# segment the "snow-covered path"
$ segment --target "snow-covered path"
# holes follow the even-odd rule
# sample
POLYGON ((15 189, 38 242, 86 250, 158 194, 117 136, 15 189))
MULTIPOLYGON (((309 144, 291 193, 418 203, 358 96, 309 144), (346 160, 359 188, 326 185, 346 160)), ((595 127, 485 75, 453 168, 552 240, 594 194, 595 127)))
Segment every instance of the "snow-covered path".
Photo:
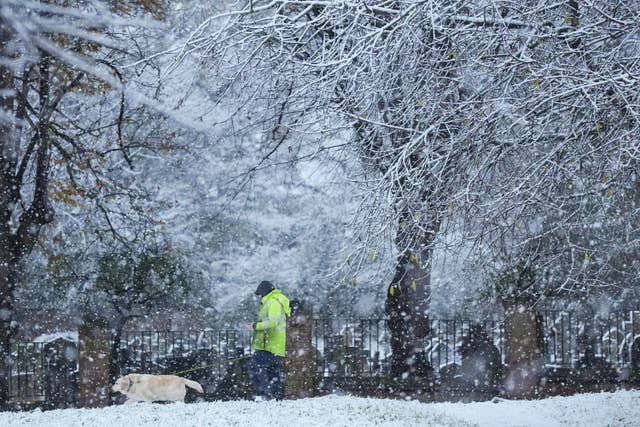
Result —
POLYGON ((335 396, 280 402, 226 402, 187 404, 136 404, 97 409, 73 409, 42 412, 0 413, 0 426, 172 426, 284 426, 288 427, 311 426, 395 426, 399 427, 422 426, 533 426, 540 427, 563 426, 640 426, 640 391, 621 391, 613 393, 586 394, 569 397, 558 397, 533 401, 509 401, 498 399, 491 402, 467 403, 425 403, 335 396))

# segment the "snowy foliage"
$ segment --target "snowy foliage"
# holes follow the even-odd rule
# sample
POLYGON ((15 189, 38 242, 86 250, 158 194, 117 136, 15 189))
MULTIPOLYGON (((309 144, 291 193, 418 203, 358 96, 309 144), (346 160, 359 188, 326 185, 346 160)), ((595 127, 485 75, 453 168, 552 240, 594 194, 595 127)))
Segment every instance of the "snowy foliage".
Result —
MULTIPOLYGON (((239 306, 254 310, 250 295, 260 279, 273 279, 292 296, 312 300, 323 314, 377 314, 398 254, 409 253, 430 280, 433 310, 477 313, 479 297, 488 296, 497 302, 516 295, 573 299, 600 294, 622 301, 633 299, 638 285, 639 211, 639 27, 637 1, 489 1, 342 1, 134 2, 29 2, 5 0, 0 12, 12 35, 0 63, 14 74, 13 88, 2 88, 2 95, 30 102, 20 115, 3 107, 0 118, 15 132, 18 158, 27 154, 41 124, 52 130, 46 210, 56 217, 41 228, 17 297, 21 304, 75 307, 80 296, 95 292, 100 257, 125 250, 141 254, 147 246, 169 246, 183 265, 196 302, 223 312, 239 306)), ((37 164, 27 162, 17 203, 10 204, 10 233, 19 230, 19 220, 36 198, 37 164)))
POLYGON ((438 245, 434 237, 453 233, 458 239, 441 238, 442 244, 458 240, 458 252, 470 254, 470 273, 504 298, 518 294, 570 296, 633 288, 637 285, 638 209, 638 50, 639 42, 637 2, 585 2, 401 1, 350 2, 338 1, 252 1, 204 21, 188 38, 177 59, 194 57, 246 90, 246 100, 270 100, 259 120, 285 129, 283 139, 290 130, 350 133, 343 145, 307 144, 306 150, 343 150, 358 154, 365 167, 359 175, 359 182, 371 195, 360 211, 357 232, 363 242, 360 259, 366 259, 367 247, 381 242, 375 238, 394 234, 398 251, 412 250, 429 275, 430 252, 420 248, 438 245), (520 283, 518 265, 535 271, 518 289, 500 287, 501 276, 520 283))

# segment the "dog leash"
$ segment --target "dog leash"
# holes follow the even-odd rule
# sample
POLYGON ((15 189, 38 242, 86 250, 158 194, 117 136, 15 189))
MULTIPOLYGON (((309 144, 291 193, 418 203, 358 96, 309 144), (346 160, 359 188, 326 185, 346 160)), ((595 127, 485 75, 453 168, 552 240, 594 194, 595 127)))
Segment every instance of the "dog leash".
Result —
MULTIPOLYGON (((189 369, 168 374, 169 375, 177 375, 195 371, 206 369, 214 367, 219 367, 221 363, 217 363, 215 364, 207 365, 189 369)), ((250 356, 242 356, 240 357, 224 359, 224 361, 229 362, 243 359, 252 357, 250 356)))

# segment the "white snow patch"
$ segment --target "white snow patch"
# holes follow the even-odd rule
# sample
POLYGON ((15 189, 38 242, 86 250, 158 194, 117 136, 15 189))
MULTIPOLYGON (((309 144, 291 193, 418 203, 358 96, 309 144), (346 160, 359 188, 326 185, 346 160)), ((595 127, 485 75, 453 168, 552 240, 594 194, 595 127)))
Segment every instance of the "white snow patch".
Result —
POLYGON ((70 409, 66 410, 0 413, 0 425, 11 426, 112 426, 117 425, 148 426, 166 425, 193 426, 258 426, 287 424, 305 426, 403 426, 546 426, 633 426, 640 417, 640 391, 620 391, 613 393, 584 394, 568 397, 557 397, 540 400, 510 400, 496 399, 486 402, 466 403, 422 403, 411 401, 359 398, 347 396, 335 396, 276 402, 252 402, 248 401, 187 404, 135 404, 96 409, 70 409))
POLYGON ((54 341, 61 338, 70 341, 74 342, 78 342, 78 331, 63 331, 59 332, 55 332, 40 335, 33 340, 35 342, 42 342, 46 343, 54 341))

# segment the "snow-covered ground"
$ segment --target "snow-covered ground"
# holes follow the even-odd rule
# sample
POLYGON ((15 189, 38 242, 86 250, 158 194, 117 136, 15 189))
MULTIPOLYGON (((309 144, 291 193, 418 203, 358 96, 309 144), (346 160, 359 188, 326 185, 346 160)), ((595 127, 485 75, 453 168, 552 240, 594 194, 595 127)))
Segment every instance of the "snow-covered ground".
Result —
POLYGON ((331 396, 293 401, 273 402, 224 402, 189 404, 140 404, 117 406, 99 409, 77 409, 8 413, 0 413, 0 425, 5 426, 170 426, 174 427, 183 426, 332 426, 395 426, 399 427, 422 426, 533 426, 540 427, 563 426, 640 426, 640 391, 620 391, 613 393, 584 394, 568 397, 559 397, 530 401, 512 401, 497 399, 488 402, 466 403, 421 403, 413 401, 370 399, 342 396, 331 396))

